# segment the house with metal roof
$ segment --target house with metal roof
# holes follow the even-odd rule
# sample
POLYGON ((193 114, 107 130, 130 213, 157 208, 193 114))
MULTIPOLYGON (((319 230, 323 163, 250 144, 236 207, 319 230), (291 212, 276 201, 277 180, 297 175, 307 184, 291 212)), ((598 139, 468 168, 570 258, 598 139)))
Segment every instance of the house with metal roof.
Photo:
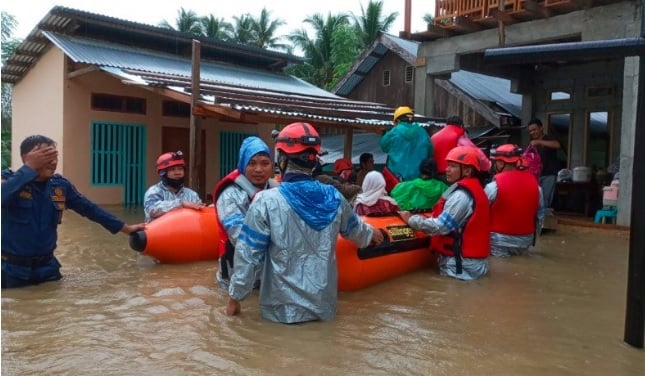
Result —
POLYGON ((60 153, 59 172, 69 178, 91 199, 101 204, 140 204, 146 187, 158 180, 154 166, 157 156, 166 151, 182 150, 189 158, 191 186, 203 195, 211 189, 220 178, 236 167, 239 145, 247 135, 257 135, 272 145, 271 131, 282 125, 297 121, 307 121, 320 129, 339 128, 347 135, 345 145, 351 145, 351 135, 354 129, 378 133, 391 124, 392 108, 381 103, 353 100, 328 92, 283 72, 284 66, 303 63, 303 58, 283 53, 236 44, 58 6, 52 9, 30 33, 2 68, 2 82, 13 84, 12 158, 14 167, 20 166, 19 144, 26 136, 39 133, 47 135, 57 141, 60 153))
MULTIPOLYGON (((602 185, 609 183, 603 178, 616 165, 620 165, 621 190, 617 208, 617 223, 627 225, 631 222, 632 199, 632 171, 634 167, 634 138, 637 126, 639 80, 643 77, 638 65, 645 53, 644 5, 642 1, 628 0, 511 0, 503 2, 454 0, 436 2, 434 8, 435 19, 423 32, 411 33, 409 29, 400 32, 402 37, 420 42, 415 89, 415 107, 428 115, 434 115, 440 87, 437 80, 464 70, 500 77, 511 81, 513 92, 521 96, 521 121, 525 124, 532 118, 540 118, 547 133, 558 139, 562 147, 557 154, 563 168, 587 167, 594 171, 592 182, 586 187, 580 183, 570 190, 564 182, 556 187, 556 196, 573 198, 582 203, 589 197, 600 197, 602 185)), ((524 132, 522 145, 528 144, 528 134, 524 132)), ((405 19, 412 17, 406 10, 405 19)), ((596 198, 595 209, 601 204, 596 198)))

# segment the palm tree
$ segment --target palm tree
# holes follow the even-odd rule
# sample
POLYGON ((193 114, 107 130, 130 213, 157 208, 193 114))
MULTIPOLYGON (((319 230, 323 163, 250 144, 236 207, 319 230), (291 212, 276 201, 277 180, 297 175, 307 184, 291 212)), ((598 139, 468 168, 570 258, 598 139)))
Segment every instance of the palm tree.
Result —
POLYGON ((171 29, 176 31, 198 35, 203 35, 201 19, 192 9, 187 11, 182 7, 178 10, 178 14, 176 20, 176 27, 174 27, 165 20, 159 23, 160 27, 171 29))
POLYGON ((356 32, 360 35, 361 43, 361 49, 368 48, 377 38, 380 32, 387 32, 399 14, 395 12, 385 16, 383 14, 383 1, 370 1, 368 4, 366 11, 361 4, 361 17, 353 16, 355 22, 356 32))
POLYGON ((279 43, 280 37, 275 37, 274 35, 279 27, 285 24, 285 20, 279 19, 271 20, 270 15, 271 12, 264 7, 261 12, 259 19, 253 19, 252 28, 254 40, 254 46, 262 48, 269 48, 286 49, 286 45, 279 43))
MULTIPOLYGON (((4 82, 1 85, 1 121, 2 125, 1 132, 1 168, 4 169, 9 167, 11 163, 11 137, 12 109, 11 105, 12 101, 12 85, 4 82)), ((14 31, 17 25, 17 21, 14 16, 2 10, 1 15, 1 58, 3 65, 20 44, 20 40, 13 38, 14 31)))
POLYGON ((206 37, 222 40, 226 41, 232 39, 233 29, 232 25, 228 22, 227 22, 222 18, 215 18, 215 16, 211 14, 211 15, 203 17, 200 20, 203 32, 206 37))
POLYGON ((315 34, 315 39, 311 39, 304 28, 293 32, 288 36, 289 40, 297 47, 301 49, 308 61, 304 64, 293 67, 289 72, 321 88, 329 88, 335 77, 335 65, 333 53, 334 47, 334 32, 344 30, 349 24, 348 20, 349 16, 345 14, 332 15, 330 12, 325 19, 319 12, 306 18, 304 22, 309 24, 313 27, 315 34))
POLYGON ((248 13, 238 16, 233 16, 234 22, 233 29, 232 38, 235 42, 248 45, 252 43, 253 39, 253 25, 256 23, 252 16, 248 13))
POLYGON ((426 13, 423 17, 423 21, 427 24, 433 24, 434 20, 434 18, 430 13, 426 13))

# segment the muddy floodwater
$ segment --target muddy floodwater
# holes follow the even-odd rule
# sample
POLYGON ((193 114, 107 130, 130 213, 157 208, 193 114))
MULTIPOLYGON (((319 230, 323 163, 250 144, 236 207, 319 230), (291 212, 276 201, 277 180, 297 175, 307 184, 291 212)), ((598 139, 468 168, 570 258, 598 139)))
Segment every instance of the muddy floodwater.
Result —
MULTIPOLYGON (((438 276, 436 269, 422 270, 360 291, 339 294, 339 308, 334 321, 290 325, 276 324, 260 318, 256 292, 242 303, 242 315, 228 318, 223 312, 228 296, 214 284, 217 262, 170 265, 153 264, 130 249, 124 234, 110 235, 106 230, 72 212, 67 212, 59 232, 58 257, 62 264, 63 280, 26 288, 2 290, 2 375, 450 375, 645 375, 645 352, 623 343, 629 232, 564 226, 541 237, 529 256, 491 260, 489 276, 476 282, 463 282, 438 276)), ((113 212, 133 223, 142 221, 142 209, 109 208, 113 212)))

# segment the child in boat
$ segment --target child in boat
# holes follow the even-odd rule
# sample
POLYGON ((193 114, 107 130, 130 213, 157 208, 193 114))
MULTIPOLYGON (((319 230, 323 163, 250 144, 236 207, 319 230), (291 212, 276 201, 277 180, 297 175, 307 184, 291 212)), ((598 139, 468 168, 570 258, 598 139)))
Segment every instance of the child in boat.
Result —
POLYGON ((147 189, 144 196, 144 204, 145 222, 149 222, 175 209, 184 207, 199 210, 205 206, 195 191, 189 188, 184 186, 185 174, 185 162, 181 151, 165 153, 158 157, 156 165, 158 175, 160 176, 160 181, 147 189))
POLYGON ((446 180, 452 184, 444 193, 433 209, 432 218, 427 218, 421 215, 412 215, 407 211, 403 211, 398 214, 414 229, 421 230, 432 236, 431 243, 432 250, 438 253, 439 274, 463 280, 474 280, 483 277, 488 272, 488 257, 490 253, 490 229, 489 204, 480 179, 480 173, 481 169, 477 151, 473 147, 459 146, 452 149, 446 156, 447 167, 446 172, 446 180))
POLYGON ((317 182, 311 175, 321 148, 321 139, 311 124, 299 122, 287 125, 279 134, 276 140, 279 167, 282 174, 282 181, 279 188, 260 191, 249 206, 235 249, 235 266, 229 288, 229 299, 226 309, 226 315, 238 315, 241 310, 240 302, 251 293, 257 270, 263 269, 259 293, 260 314, 268 320, 284 323, 292 323, 319 320, 328 321, 335 316, 337 302, 338 282, 335 252, 338 233, 351 240, 361 247, 365 247, 371 243, 380 244, 383 240, 383 233, 363 222, 352 210, 351 206, 334 187, 317 182))

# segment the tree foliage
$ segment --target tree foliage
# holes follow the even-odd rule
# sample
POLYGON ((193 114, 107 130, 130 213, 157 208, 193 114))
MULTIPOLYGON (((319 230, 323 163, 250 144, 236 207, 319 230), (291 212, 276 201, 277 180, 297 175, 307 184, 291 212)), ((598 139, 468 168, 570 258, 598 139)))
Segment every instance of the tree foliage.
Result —
POLYGON ((361 49, 369 48, 371 45, 377 38, 381 32, 387 32, 397 18, 398 14, 395 12, 388 15, 383 15, 383 5, 382 1, 370 1, 366 9, 361 5, 361 15, 359 16, 353 15, 356 31, 360 37, 361 49))
MULTIPOLYGON (((12 112, 11 108, 12 96, 12 85, 3 82, 1 96, 1 120, 2 124, 1 133, 1 165, 2 169, 8 168, 11 163, 11 130, 12 112)), ((1 15, 1 57, 3 66, 6 61, 20 44, 20 40, 13 38, 13 34, 17 25, 17 22, 14 16, 2 10, 1 15)))

